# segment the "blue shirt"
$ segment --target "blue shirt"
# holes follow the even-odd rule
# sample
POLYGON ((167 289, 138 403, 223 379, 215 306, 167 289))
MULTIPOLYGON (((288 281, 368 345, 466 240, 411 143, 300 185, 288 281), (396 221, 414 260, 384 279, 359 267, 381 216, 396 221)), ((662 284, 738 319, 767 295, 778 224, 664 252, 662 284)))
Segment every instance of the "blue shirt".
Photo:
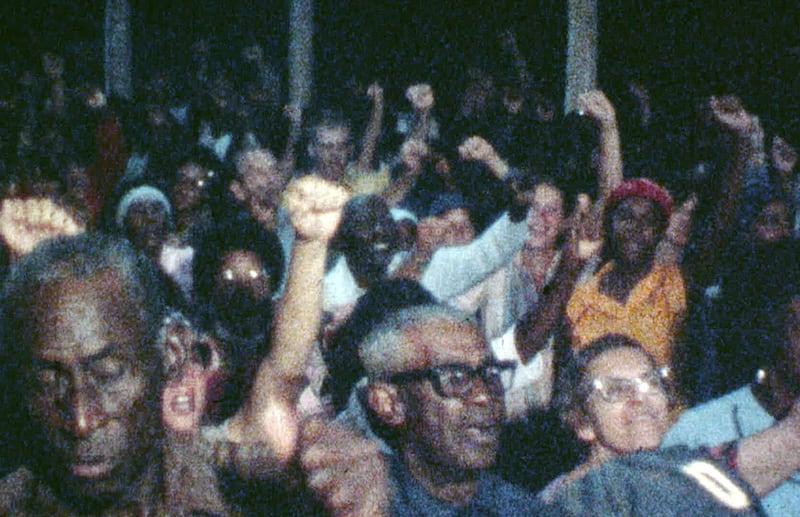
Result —
POLYGON ((467 505, 457 506, 434 498, 412 476, 396 455, 392 455, 387 458, 390 466, 392 489, 390 515, 398 517, 494 517, 538 515, 539 504, 534 495, 503 480, 497 475, 487 472, 481 473, 475 496, 467 505))

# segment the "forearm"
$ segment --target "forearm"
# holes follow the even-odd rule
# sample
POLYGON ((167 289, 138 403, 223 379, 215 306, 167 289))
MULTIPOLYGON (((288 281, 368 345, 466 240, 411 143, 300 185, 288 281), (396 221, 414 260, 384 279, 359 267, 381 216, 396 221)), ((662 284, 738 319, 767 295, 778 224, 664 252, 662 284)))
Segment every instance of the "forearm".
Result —
POLYGON ((418 175, 418 174, 406 169, 403 173, 401 177, 393 181, 388 189, 384 191, 381 195, 389 207, 395 207, 401 203, 413 186, 418 175))
POLYGON ((374 101, 371 117, 363 139, 361 151, 358 161, 359 167, 363 169, 370 169, 374 158, 377 141, 381 131, 384 113, 384 105, 382 99, 379 98, 374 101))
POLYGON ((259 366, 254 379, 253 387, 245 404, 228 425, 229 440, 239 443, 263 442, 276 451, 276 456, 286 462, 293 456, 296 444, 297 417, 294 409, 305 380, 304 372, 306 360, 316 338, 321 316, 321 282, 326 254, 326 244, 321 242, 295 240, 287 279, 271 333, 272 345, 270 354, 259 366))
POLYGON ((619 186, 623 179, 623 167, 620 138, 616 121, 602 122, 599 140, 600 161, 598 175, 599 180, 598 191, 604 204, 614 189, 619 186))
POLYGON ((737 471, 740 477, 749 484, 759 496, 763 496, 791 477, 793 473, 800 469, 800 432, 798 432, 798 423, 794 422, 795 418, 790 416, 762 432, 743 439, 738 443, 737 471))
POLYGON ((524 314, 517 323, 515 331, 515 340, 520 357, 526 363, 546 347, 549 338, 560 324, 565 313, 567 304, 580 275, 581 266, 565 257, 561 261, 555 276, 549 284, 553 288, 544 293, 543 297, 535 307, 524 314))
POLYGON ((699 252, 691 274, 693 280, 701 285, 706 285, 711 281, 716 269, 717 259, 721 250, 727 243, 735 214, 737 202, 743 181, 746 165, 747 143, 744 139, 739 139, 727 175, 710 221, 698 242, 699 252))
POLYGON ((504 214, 480 236, 467 245, 442 248, 436 251, 419 282, 441 301, 445 301, 464 292, 507 263, 521 248, 527 235, 527 222, 523 220, 519 222, 512 222, 508 214, 504 214))
MULTIPOLYGON (((321 303, 322 281, 327 250, 326 242, 296 240, 293 246, 288 275, 272 330, 272 347, 269 359, 271 375, 278 374, 280 379, 287 381, 302 378, 307 356, 316 339, 321 320, 321 303)), ((262 380, 260 376, 255 380, 262 380)))
POLYGON ((413 139, 427 142, 427 138, 430 128, 430 109, 420 109, 415 112, 414 120, 414 124, 406 140, 411 140, 413 139))

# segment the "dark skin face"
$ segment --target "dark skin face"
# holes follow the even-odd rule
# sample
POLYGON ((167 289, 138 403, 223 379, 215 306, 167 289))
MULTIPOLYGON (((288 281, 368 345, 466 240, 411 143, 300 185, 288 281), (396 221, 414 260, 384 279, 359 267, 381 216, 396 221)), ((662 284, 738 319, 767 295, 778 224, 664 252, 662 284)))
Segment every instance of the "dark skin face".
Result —
POLYGON ((345 243, 346 249, 345 254, 350 268, 360 285, 365 286, 383 278, 394 254, 397 250, 399 245, 399 232, 396 224, 392 218, 386 204, 376 198, 367 201, 352 218, 348 218, 345 224, 352 228, 349 241, 345 243))
POLYGON ((191 162, 182 166, 177 172, 177 180, 172 192, 172 203, 176 212, 183 212, 195 209, 206 199, 211 178, 209 175, 209 170, 204 168, 197 164, 191 162))
POLYGON ((655 203, 645 198, 633 196, 626 199, 616 206, 611 215, 611 233, 610 238, 614 259, 617 263, 630 267, 638 268, 650 263, 654 256, 656 247, 664 231, 664 220, 663 215, 655 203))
POLYGON ((218 313, 228 327, 243 333, 263 331, 270 318, 271 310, 272 280, 261 259, 255 252, 246 250, 236 250, 228 253, 222 258, 215 282, 214 302, 218 313))
POLYGON ((33 357, 27 373, 28 406, 37 446, 36 466, 39 472, 61 498, 80 508, 97 510, 118 502, 136 482, 149 461, 155 457, 161 430, 158 401, 160 363, 153 344, 149 341, 140 307, 123 293, 117 273, 105 271, 89 279, 51 284, 40 291, 24 335, 30 342, 33 357))
POLYGON ((135 202, 131 205, 125 218, 126 238, 136 247, 151 257, 155 257, 167 236, 168 224, 168 217, 162 205, 155 201, 135 202))
POLYGON ((657 245, 663 236, 666 225, 664 216, 655 203, 646 198, 633 196, 622 201, 615 207, 610 215, 610 234, 607 239, 611 249, 611 256, 616 266, 600 280, 600 291, 624 303, 636 283, 651 270, 657 245))

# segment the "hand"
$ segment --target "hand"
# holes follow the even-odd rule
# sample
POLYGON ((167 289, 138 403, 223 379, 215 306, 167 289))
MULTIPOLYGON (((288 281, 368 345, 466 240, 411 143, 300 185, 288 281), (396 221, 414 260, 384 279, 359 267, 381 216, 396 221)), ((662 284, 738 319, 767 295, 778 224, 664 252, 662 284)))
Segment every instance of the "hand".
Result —
POLYGON ((45 240, 55 237, 82 233, 85 229, 68 210, 56 204, 48 198, 29 198, 27 199, 8 199, 4 200, 0 209, 0 234, 11 252, 14 258, 18 258, 32 251, 36 245, 45 240))
POLYGON ((300 465, 306 476, 306 483, 315 493, 333 516, 364 517, 385 515, 385 511, 388 507, 388 483, 387 468, 376 443, 349 430, 335 423, 326 422, 319 418, 312 418, 303 423, 299 445, 300 465))
POLYGON ((680 207, 672 212, 664 238, 673 245, 681 248, 687 243, 691 222, 692 214, 697 204, 698 198, 693 192, 681 205, 680 207))
POLYGON ((302 119, 303 111, 301 106, 293 104, 290 104, 283 107, 283 116, 286 117, 290 124, 294 127, 298 127, 302 124, 302 119))
POLYGON ((430 148, 424 141, 412 138, 404 142, 401 146, 399 154, 400 154, 400 158, 406 169, 412 172, 417 172, 421 170, 423 162, 430 152, 430 148))
POLYGON ((721 97, 711 96, 709 103, 713 117, 723 127, 730 130, 741 137, 747 137, 755 128, 752 117, 745 109, 739 98, 733 95, 726 95, 721 97))
POLYGON ((459 155, 462 159, 480 161, 486 163, 494 160, 498 158, 496 151, 490 143, 482 137, 478 136, 471 136, 464 140, 458 148, 459 155))
POLYGON ((366 95, 375 102, 383 102, 383 88, 377 82, 373 82, 375 83, 370 84, 367 90, 366 95))
POLYGON ((289 214, 297 238, 301 240, 327 242, 332 238, 340 222, 343 206, 348 201, 349 193, 345 188, 318 176, 308 175, 293 181, 288 185, 284 193, 283 203, 289 214))
POLYGON ((603 126, 608 126, 616 124, 616 116, 614 107, 604 93, 600 90, 593 90, 584 93, 579 96, 578 101, 579 113, 590 117, 597 121, 603 126))
POLYGON ((433 90, 429 84, 421 83, 423 84, 410 85, 406 91, 406 97, 412 105, 416 111, 428 110, 434 105, 434 99, 433 90))
POLYGON ((567 222, 569 230, 569 238, 566 244, 569 257, 582 263, 599 254, 602 248, 602 215, 599 203, 592 205, 591 200, 587 194, 579 194, 574 209, 567 222))
POLYGON ((771 146, 771 159, 773 167, 784 177, 787 178, 796 166, 798 158, 798 152, 789 143, 779 136, 775 136, 772 141, 771 146))

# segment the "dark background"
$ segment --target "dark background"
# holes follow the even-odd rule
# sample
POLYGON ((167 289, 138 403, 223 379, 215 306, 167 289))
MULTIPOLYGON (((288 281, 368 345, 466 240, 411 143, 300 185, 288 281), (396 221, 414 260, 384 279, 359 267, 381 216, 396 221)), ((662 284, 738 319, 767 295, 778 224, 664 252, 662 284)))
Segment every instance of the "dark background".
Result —
MULTIPOLYGON (((611 91, 630 78, 638 78, 651 87, 656 104, 669 112, 689 111, 687 104, 702 95, 732 91, 740 94, 751 109, 796 135, 800 85, 800 16, 797 2, 747 0, 659 1, 649 3, 629 0, 606 0, 600 2, 600 84, 611 91)), ((498 36, 505 27, 514 29, 542 89, 556 97, 563 91, 563 66, 566 41, 566 2, 553 0, 498 0, 480 3, 445 0, 345 0, 317 2, 315 46, 318 94, 332 96, 349 82, 383 81, 389 95, 399 96, 407 83, 426 79, 439 88, 461 85, 466 64, 481 63, 498 75, 510 73, 510 62, 501 54, 498 36)), ((231 49, 231 56, 248 41, 260 41, 283 67, 287 44, 289 2, 285 1, 228 0, 216 3, 203 0, 193 2, 130 0, 134 12, 135 80, 157 67, 180 67, 187 62, 189 44, 201 35, 231 49)), ((4 0, 0 9, 0 33, 3 63, 15 69, 36 65, 41 51, 56 48, 67 54, 70 70, 102 80, 103 0, 4 0)))

